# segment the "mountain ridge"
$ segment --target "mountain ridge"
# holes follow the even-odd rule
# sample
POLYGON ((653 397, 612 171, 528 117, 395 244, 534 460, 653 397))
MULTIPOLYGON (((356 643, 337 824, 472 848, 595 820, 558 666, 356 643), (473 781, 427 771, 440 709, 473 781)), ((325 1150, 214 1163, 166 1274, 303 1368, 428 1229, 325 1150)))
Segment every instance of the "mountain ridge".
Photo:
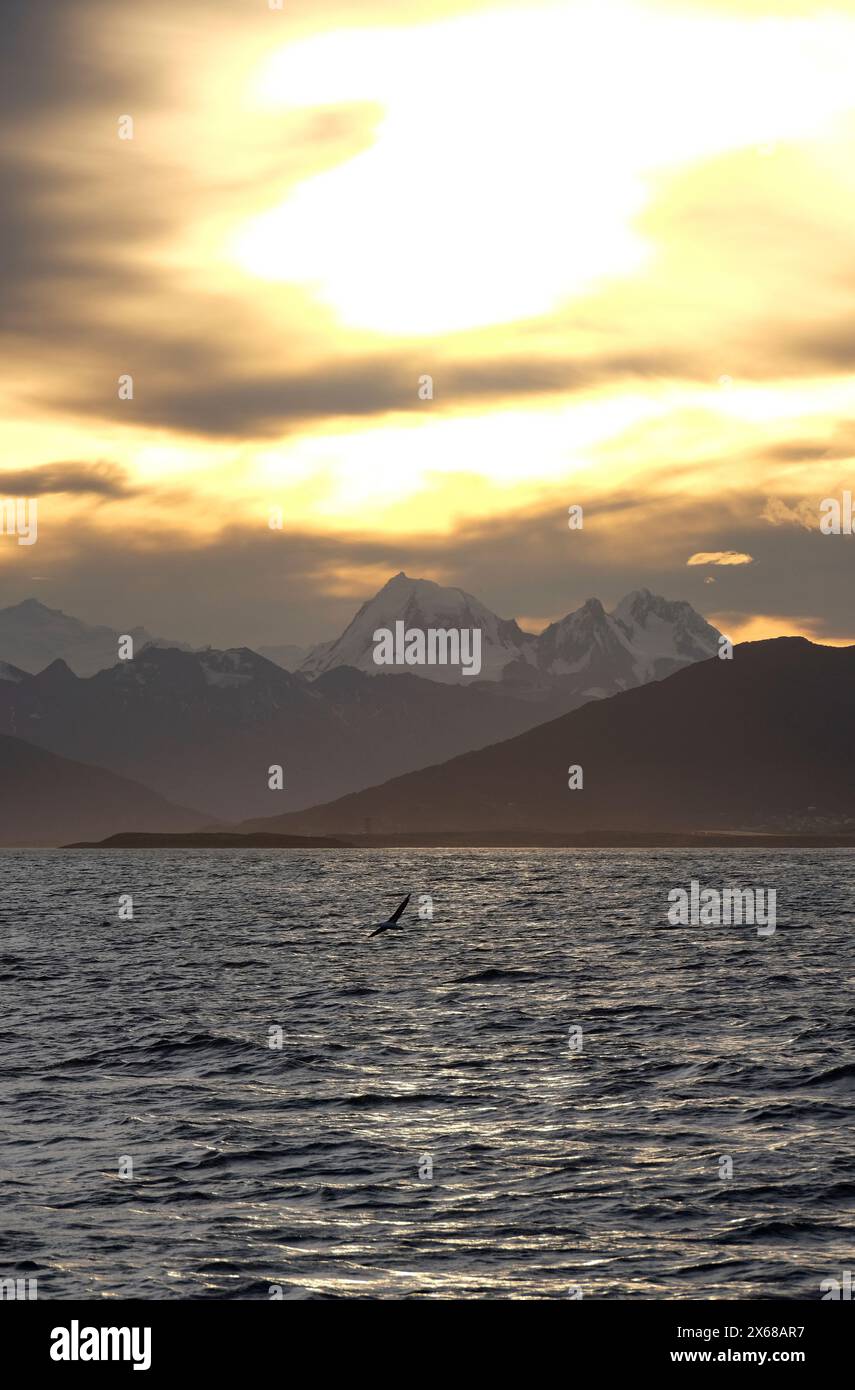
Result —
POLYGON ((58 609, 49 608, 39 600, 32 598, 0 610, 0 663, 8 663, 29 674, 36 674, 57 659, 63 659, 76 675, 88 676, 117 662, 120 636, 132 636, 135 649, 140 650, 146 645, 167 645, 189 650, 185 644, 155 637, 143 627, 128 628, 122 633, 105 625, 92 625, 70 616, 58 609))
POLYGON ((149 830, 153 832, 179 832, 199 827, 199 812, 168 801, 144 785, 103 768, 60 756, 17 737, 0 734, 0 779, 4 788, 0 803, 0 845, 55 845, 82 834, 94 840, 119 830, 149 830))
MULTIPOLYGON (((361 608, 342 636, 337 655, 323 661, 313 674, 288 670, 248 646, 198 649, 147 642, 127 661, 114 660, 88 676, 77 675, 66 656, 58 655, 33 675, 7 663, 0 671, 0 729, 64 756, 104 768, 147 785, 171 802, 198 807, 201 815, 232 821, 303 809, 512 736, 583 703, 666 673, 676 664, 698 657, 716 634, 687 604, 668 602, 643 590, 627 597, 617 621, 594 599, 546 631, 546 657, 539 667, 531 644, 541 641, 510 620, 499 619, 463 590, 444 590, 427 580, 410 580, 402 571, 361 608), (408 667, 391 673, 341 663, 340 657, 366 658, 363 647, 382 617, 392 623, 400 612, 427 622, 480 622, 487 636, 487 669, 469 679, 425 680, 423 668, 408 667), (269 786, 268 771, 283 768, 283 788, 269 786)), ((52 631, 55 612, 33 601, 16 609, 47 616, 52 631)))
POLYGON ((313 648, 298 670, 312 679, 342 663, 371 675, 410 672, 439 683, 463 683, 473 678, 450 666, 379 666, 374 659, 374 633, 402 621, 416 630, 480 628, 482 635, 482 680, 507 683, 534 696, 546 682, 583 698, 596 698, 666 674, 682 665, 715 654, 721 634, 684 600, 670 601, 643 588, 624 595, 610 615, 595 597, 535 635, 521 629, 515 619, 502 619, 464 589, 440 586, 430 580, 412 579, 401 570, 362 606, 338 638, 313 648))
POLYGON ((59 755, 95 765, 144 783, 172 802, 199 807, 200 814, 228 821, 311 804, 528 728, 552 708, 547 704, 533 705, 486 683, 473 688, 434 685, 411 675, 374 679, 349 667, 338 667, 312 681, 284 670, 249 648, 190 652, 151 645, 132 659, 86 677, 78 677, 60 657, 34 676, 0 682, 0 732, 24 738, 59 755), (268 770, 279 765, 285 776, 282 791, 271 789, 268 770))
MULTIPOLYGON (((535 635, 522 629, 515 619, 503 619, 465 590, 410 577, 401 570, 361 606, 339 637, 305 650, 292 644, 225 650, 253 650, 279 668, 314 680, 329 670, 346 665, 369 675, 411 674, 438 684, 471 684, 474 680, 506 685, 514 697, 539 700, 555 689, 566 700, 596 698, 663 675, 680 665, 714 653, 720 634, 684 600, 670 601, 641 588, 623 597, 610 615, 595 597, 535 635), (374 659, 374 631, 393 628, 400 621, 418 631, 477 629, 481 634, 480 670, 464 675, 459 665, 378 665, 374 659)), ((16 679, 16 673, 38 674, 59 659, 76 675, 86 677, 117 665, 120 636, 132 636, 136 655, 148 646, 183 651, 217 651, 223 648, 192 648, 186 643, 154 637, 143 627, 134 627, 124 634, 105 626, 91 626, 31 598, 0 612, 0 680, 16 679)))
POLYGON ((692 663, 666 677, 585 705, 514 737, 295 815, 245 823, 243 829, 305 833, 360 834, 369 820, 374 834, 420 834, 443 830, 465 834, 538 829, 562 834, 586 831, 640 831, 654 824, 662 832, 733 830, 840 831, 855 828, 855 742, 848 736, 855 718, 855 648, 821 647, 802 638, 780 638, 736 646, 732 659, 692 663), (583 767, 584 788, 575 791, 567 787, 570 766, 583 767))

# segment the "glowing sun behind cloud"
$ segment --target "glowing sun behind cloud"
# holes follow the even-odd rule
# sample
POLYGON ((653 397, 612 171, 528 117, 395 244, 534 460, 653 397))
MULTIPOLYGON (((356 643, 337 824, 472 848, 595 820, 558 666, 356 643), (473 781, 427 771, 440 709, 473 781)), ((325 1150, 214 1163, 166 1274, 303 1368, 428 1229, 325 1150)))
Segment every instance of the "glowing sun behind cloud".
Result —
POLYGON ((842 21, 737 20, 719 16, 678 15, 615 0, 478 15, 409 28, 340 32, 288 45, 264 64, 251 95, 260 108, 377 103, 383 113, 373 144, 337 167, 301 182, 284 203, 254 218, 235 237, 231 254, 251 275, 307 285, 347 323, 383 333, 434 334, 539 315, 606 277, 638 272, 653 253, 633 225, 648 200, 657 171, 747 145, 771 148, 777 140, 811 135, 851 104, 850 72, 845 55, 855 39, 855 25, 842 21))

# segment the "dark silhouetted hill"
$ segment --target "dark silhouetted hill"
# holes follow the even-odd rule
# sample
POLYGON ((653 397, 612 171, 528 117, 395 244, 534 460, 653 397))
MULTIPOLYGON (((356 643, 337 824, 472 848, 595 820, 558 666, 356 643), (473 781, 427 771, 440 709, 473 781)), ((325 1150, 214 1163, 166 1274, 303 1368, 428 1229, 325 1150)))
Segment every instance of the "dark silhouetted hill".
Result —
POLYGON ((731 661, 716 658, 687 667, 662 680, 592 703, 504 742, 413 773, 303 813, 248 823, 240 829, 334 834, 465 834, 532 830, 565 834, 587 831, 693 831, 737 829, 818 833, 855 828, 855 648, 821 647, 798 637, 738 645, 731 661), (584 790, 568 790, 568 767, 577 764, 583 768, 584 790))

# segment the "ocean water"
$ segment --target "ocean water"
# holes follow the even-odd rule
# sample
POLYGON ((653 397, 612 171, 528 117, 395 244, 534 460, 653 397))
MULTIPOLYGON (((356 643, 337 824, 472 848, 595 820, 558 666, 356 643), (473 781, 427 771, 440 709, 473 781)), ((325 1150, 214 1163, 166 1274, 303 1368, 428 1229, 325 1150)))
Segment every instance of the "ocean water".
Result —
POLYGON ((3 1113, 0 1170, 0 1277, 36 1277, 39 1297, 247 1298, 306 1297, 819 1299, 821 1281, 855 1267, 855 960, 852 955, 854 860, 847 851, 393 851, 0 852, 0 963, 3 1113), (768 937, 742 927, 668 927, 667 892, 696 878, 704 885, 776 888, 778 929, 768 937), (401 931, 366 939, 408 891, 414 894, 401 931), (118 920, 120 894, 133 895, 133 920, 118 920), (431 895, 433 918, 418 917, 420 895, 431 895))

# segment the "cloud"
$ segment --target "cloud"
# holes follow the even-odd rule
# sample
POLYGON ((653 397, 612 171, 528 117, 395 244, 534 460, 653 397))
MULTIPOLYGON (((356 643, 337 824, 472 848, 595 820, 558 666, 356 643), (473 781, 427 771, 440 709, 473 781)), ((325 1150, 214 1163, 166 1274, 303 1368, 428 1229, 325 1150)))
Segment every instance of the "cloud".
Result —
POLYGON ((105 498, 126 498, 136 496, 142 489, 131 484, 127 471, 115 463, 58 462, 33 468, 0 470, 0 490, 9 495, 32 497, 53 494, 78 494, 98 496, 105 498))
MULTIPOLYGON (((205 262, 201 277, 174 250, 200 226, 222 227, 245 217, 257 200, 274 207, 308 177, 347 161, 371 143, 379 113, 370 103, 253 117, 243 109, 224 139, 219 168, 199 153, 198 133, 173 91, 185 27, 209 19, 198 66, 211 77, 230 33, 241 61, 249 39, 269 53, 270 34, 390 17, 394 4, 290 4, 288 13, 236 18, 232 6, 194 2, 184 18, 162 0, 129 9, 91 0, 74 8, 51 0, 48 21, 34 20, 30 4, 16 0, 10 66, 37 73, 37 100, 18 94, 24 140, 11 143, 6 154, 6 321, 16 362, 23 351, 44 369, 45 390, 20 397, 47 410, 222 439, 283 437, 321 422, 378 417, 418 407, 414 384, 425 371, 436 376, 434 411, 607 389, 628 392, 646 384, 716 382, 725 364, 738 381, 797 366, 818 351, 837 355, 846 370, 847 315, 818 346, 792 321, 787 349, 772 348, 792 301, 778 287, 803 283, 805 297, 848 265, 848 218, 833 216, 836 183, 789 153, 758 175, 756 158, 741 152, 702 162, 696 169, 662 177, 639 225, 658 253, 650 277, 610 281, 542 319, 496 327, 491 335, 459 334, 377 352, 377 338, 348 336, 308 290, 253 281, 205 262), (77 153, 71 166, 61 142, 52 143, 36 119, 56 105, 68 110, 77 153), (114 118, 125 109, 152 113, 159 139, 146 136, 146 119, 125 148, 115 139, 114 118), (112 384, 125 369, 140 380, 134 406, 119 413, 112 384), (682 308, 683 301, 710 326, 702 343, 682 308), (708 235, 717 255, 696 274, 708 235), (162 51, 163 65, 145 62, 152 43, 162 51), (811 190, 793 206, 792 186, 811 190), (138 26, 138 45, 119 42, 138 26)), ((441 10, 463 12, 481 6, 450 0, 441 10)), ((418 6, 408 3, 400 22, 419 18, 418 6)))
MULTIPOLYGON (((254 282, 206 260, 199 275, 176 251, 198 226, 220 228, 245 217, 257 200, 274 207, 309 176, 346 162, 372 143, 379 112, 369 103, 265 114, 257 119, 243 109, 223 140, 221 164, 209 161, 173 85, 182 68, 182 35, 204 15, 209 23, 195 64, 210 80, 230 34, 240 63, 248 51, 270 52, 270 35, 356 23, 417 21, 420 7, 377 0, 364 4, 338 0, 237 17, 233 6, 193 0, 179 12, 163 0, 128 8, 91 0, 74 7, 51 0, 47 19, 35 19, 28 0, 15 0, 9 76, 26 72, 36 95, 16 95, 21 134, 6 150, 6 321, 13 361, 27 360, 44 389, 18 388, 25 407, 217 439, 265 439, 312 431, 325 421, 361 420, 419 409, 415 383, 425 371, 435 376, 434 413, 540 397, 560 398, 609 389, 626 394, 650 384, 716 382, 725 364, 739 382, 831 357, 846 371, 852 334, 845 310, 828 333, 802 328, 787 288, 798 284, 805 299, 832 282, 839 297, 849 253, 849 221, 832 174, 815 171, 807 158, 786 151, 759 172, 754 154, 738 151, 659 178, 639 228, 658 252, 649 277, 612 280, 539 319, 414 344, 403 339, 378 352, 378 338, 348 335, 306 289, 254 282), (114 137, 115 116, 126 109, 152 114, 157 140, 138 122, 138 139, 124 147, 114 137), (55 106, 67 111, 76 151, 75 161, 44 130, 55 106), (133 371, 138 387, 133 404, 116 402, 114 382, 121 371, 133 371), (709 325, 704 341, 694 329, 699 318, 709 325), (164 63, 145 61, 153 44, 164 63), (138 30, 138 44, 122 41, 138 30)), ((457 13, 482 6, 449 0, 438 8, 457 13)), ((201 116, 219 111, 203 86, 201 116)))
POLYGON ((855 421, 847 418, 829 422, 827 432, 821 437, 782 441, 762 451, 761 458, 773 463, 809 463, 823 460, 842 461, 855 458, 855 421))
POLYGON ((733 551, 713 551, 709 552, 699 552, 692 555, 685 563, 689 566, 707 565, 728 566, 739 566, 753 563, 753 557, 749 554, 733 551))
POLYGON ((429 348, 408 348, 387 356, 359 355, 344 361, 319 361, 310 369, 248 370, 227 347, 219 350, 210 343, 189 343, 183 357, 178 343, 169 344, 170 367, 163 370, 163 344, 138 338, 132 363, 135 386, 134 405, 116 403, 110 364, 95 393, 82 389, 53 401, 56 408, 102 416, 214 438, 278 438, 313 424, 438 411, 547 396, 563 397, 608 386, 630 388, 643 379, 687 376, 692 363, 659 352, 606 355, 598 358, 508 357, 476 362, 435 359, 429 348), (428 406, 419 399, 419 379, 426 373, 433 377, 434 397, 428 406))
POLYGON ((804 500, 790 504, 780 497, 769 497, 765 503, 761 515, 771 526, 800 526, 806 529, 818 529, 820 518, 819 501, 804 500))
POLYGON ((4 41, 0 53, 0 108, 6 117, 18 121, 25 116, 50 117, 58 111, 78 106, 132 100, 144 89, 148 91, 158 78, 136 66, 136 77, 131 76, 134 69, 133 53, 116 49, 107 63, 97 51, 115 30, 116 7, 111 0, 76 0, 74 6, 63 0, 3 0, 4 41))

